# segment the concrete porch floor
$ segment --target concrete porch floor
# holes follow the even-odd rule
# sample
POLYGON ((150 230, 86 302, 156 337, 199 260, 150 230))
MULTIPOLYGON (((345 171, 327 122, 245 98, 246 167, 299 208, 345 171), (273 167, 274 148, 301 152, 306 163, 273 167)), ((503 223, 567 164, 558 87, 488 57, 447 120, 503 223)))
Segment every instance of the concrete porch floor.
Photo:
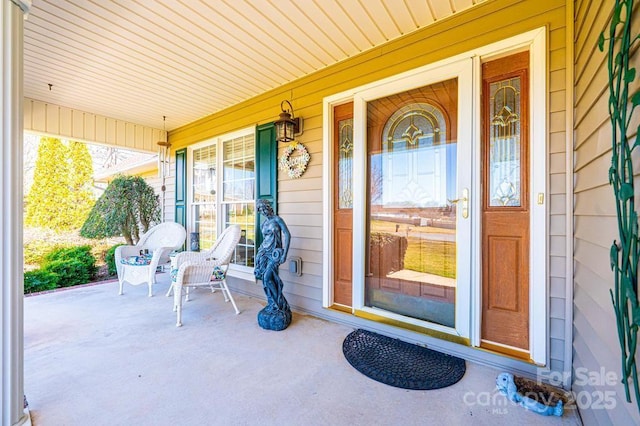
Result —
POLYGON ((25 388, 33 425, 154 425, 418 425, 433 424, 466 425, 572 425, 581 424, 575 410, 567 410, 562 418, 539 416, 509 402, 494 387, 499 370, 468 362, 464 378, 452 387, 428 391, 412 391, 391 387, 369 379, 350 366, 342 354, 342 343, 352 328, 295 312, 290 328, 280 332, 265 331, 257 325, 256 315, 263 305, 262 300, 234 294, 241 314, 236 316, 231 305, 225 304, 221 295, 197 290, 183 308, 183 327, 176 328, 171 298, 164 297, 170 283, 167 274, 159 274, 152 299, 146 296, 146 286, 125 286, 125 294, 119 297, 117 281, 27 297, 24 302, 25 388))

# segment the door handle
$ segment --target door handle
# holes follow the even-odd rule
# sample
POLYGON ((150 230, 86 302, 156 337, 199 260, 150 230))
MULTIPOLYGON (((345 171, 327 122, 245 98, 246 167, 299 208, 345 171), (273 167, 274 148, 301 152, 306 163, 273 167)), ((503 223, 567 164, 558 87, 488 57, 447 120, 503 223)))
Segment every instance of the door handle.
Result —
POLYGON ((462 216, 464 219, 468 218, 469 214, 468 204, 469 200, 469 190, 465 187, 462 192, 462 196, 459 198, 451 200, 447 200, 452 204, 457 204, 461 201, 462 216))

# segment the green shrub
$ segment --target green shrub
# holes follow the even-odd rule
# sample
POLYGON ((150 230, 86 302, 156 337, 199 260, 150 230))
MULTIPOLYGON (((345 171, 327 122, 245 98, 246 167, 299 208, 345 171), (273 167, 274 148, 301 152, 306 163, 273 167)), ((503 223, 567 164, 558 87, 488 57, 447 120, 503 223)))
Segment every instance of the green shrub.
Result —
POLYGON ((116 244, 108 249, 105 255, 105 263, 107 264, 108 270, 109 275, 115 275, 117 272, 115 261, 115 251, 117 247, 122 245, 124 244, 116 244))
POLYGON ((96 265, 96 259, 92 253, 92 247, 88 245, 87 245, 73 247, 61 248, 56 249, 45 255, 42 267, 45 268, 51 263, 60 261, 61 262, 69 262, 76 261, 82 264, 86 270, 86 274, 89 278, 86 282, 95 275, 97 270, 96 265))
POLYGON ((45 265, 42 269, 43 271, 56 274, 59 278, 58 287, 69 287, 88 283, 91 279, 92 275, 89 271, 86 264, 77 259, 69 258, 70 259, 53 260, 45 264, 45 265))
POLYGON ((59 282, 59 276, 55 273, 39 269, 37 270, 29 271, 24 273, 24 294, 56 289, 59 282))

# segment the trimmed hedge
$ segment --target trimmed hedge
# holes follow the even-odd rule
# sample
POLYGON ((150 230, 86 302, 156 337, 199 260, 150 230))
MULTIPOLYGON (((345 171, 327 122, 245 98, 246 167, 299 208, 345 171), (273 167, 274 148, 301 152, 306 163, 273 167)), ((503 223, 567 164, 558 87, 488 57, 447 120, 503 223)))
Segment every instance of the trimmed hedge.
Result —
POLYGON ((57 248, 44 255, 41 264, 41 268, 36 270, 25 272, 24 277, 24 294, 54 289, 61 287, 68 287, 88 283, 95 275, 97 271, 95 258, 91 252, 92 248, 88 245, 82 246, 57 248))
POLYGON ((44 257, 44 261, 41 267, 46 268, 49 263, 60 261, 65 262, 78 261, 86 268, 86 272, 91 279, 97 271, 96 265, 96 260, 92 253, 92 247, 88 245, 84 245, 82 246, 70 247, 54 249, 46 255, 44 257))
POLYGON ((52 290, 58 287, 59 280, 59 276, 55 273, 39 269, 39 270, 28 271, 24 273, 24 294, 52 290))
POLYGON ((68 260, 55 260, 48 263, 40 270, 56 274, 59 278, 58 287, 69 287, 84 284, 90 282, 91 276, 88 271, 85 264, 76 259, 72 259, 68 260))

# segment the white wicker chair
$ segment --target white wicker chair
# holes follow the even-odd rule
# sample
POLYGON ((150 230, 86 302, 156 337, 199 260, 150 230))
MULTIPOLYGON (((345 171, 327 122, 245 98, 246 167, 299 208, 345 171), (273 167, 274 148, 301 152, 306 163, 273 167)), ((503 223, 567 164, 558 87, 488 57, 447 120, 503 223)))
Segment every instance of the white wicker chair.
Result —
POLYGON ((239 225, 229 225, 219 236, 211 249, 203 252, 183 252, 176 255, 174 267, 178 270, 172 271, 172 285, 167 294, 168 297, 173 289, 174 296, 174 309, 177 313, 177 321, 176 326, 182 326, 181 318, 183 298, 183 289, 185 289, 185 301, 189 301, 189 289, 197 287, 208 287, 213 292, 220 289, 227 303, 230 300, 237 315, 239 311, 226 283, 226 273, 236 246, 241 238, 241 230, 239 225), (223 273, 222 277, 214 278, 213 274, 216 267, 221 268, 223 273))
POLYGON ((115 251, 115 260, 119 282, 119 294, 123 295, 123 286, 124 282, 134 285, 148 283, 148 297, 153 296, 152 287, 156 280, 156 271, 159 266, 164 266, 170 262, 169 254, 173 251, 180 248, 184 244, 186 237, 186 229, 181 225, 174 222, 164 222, 153 227, 143 234, 136 245, 125 245, 117 247, 115 251), (152 256, 149 265, 134 265, 122 263, 122 260, 130 257, 139 255, 142 250, 148 250, 152 256))

